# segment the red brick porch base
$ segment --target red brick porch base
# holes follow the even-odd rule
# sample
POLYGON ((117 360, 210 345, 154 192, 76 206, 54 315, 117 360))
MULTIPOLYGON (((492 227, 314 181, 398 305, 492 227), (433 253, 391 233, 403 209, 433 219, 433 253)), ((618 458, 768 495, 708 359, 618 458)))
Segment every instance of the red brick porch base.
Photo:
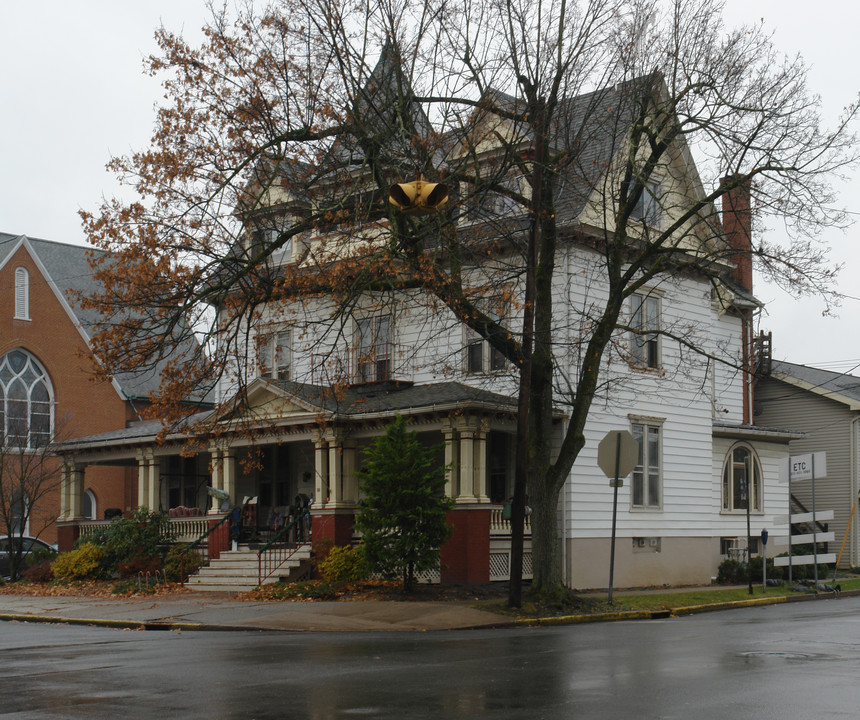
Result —
POLYGON ((490 512, 489 508, 472 506, 467 508, 456 508, 447 514, 448 522, 453 526, 451 538, 441 549, 441 584, 447 585, 483 584, 489 582, 489 558, 490 512))
POLYGON ((80 531, 79 526, 76 522, 68 523, 57 522, 57 544, 60 552, 66 552, 72 550, 74 545, 75 540, 79 537, 80 531))
POLYGON ((311 511, 312 525, 312 537, 315 542, 330 540, 334 546, 350 545, 352 539, 354 519, 354 511, 350 509, 334 510, 315 509, 311 511))

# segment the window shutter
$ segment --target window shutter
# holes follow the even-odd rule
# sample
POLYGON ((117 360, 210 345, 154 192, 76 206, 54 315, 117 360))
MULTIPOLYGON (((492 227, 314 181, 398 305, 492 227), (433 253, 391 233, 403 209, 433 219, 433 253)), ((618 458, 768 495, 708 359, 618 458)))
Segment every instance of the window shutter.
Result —
POLYGON ((29 319, 29 281, 27 268, 22 267, 18 267, 15 272, 15 319, 29 319))

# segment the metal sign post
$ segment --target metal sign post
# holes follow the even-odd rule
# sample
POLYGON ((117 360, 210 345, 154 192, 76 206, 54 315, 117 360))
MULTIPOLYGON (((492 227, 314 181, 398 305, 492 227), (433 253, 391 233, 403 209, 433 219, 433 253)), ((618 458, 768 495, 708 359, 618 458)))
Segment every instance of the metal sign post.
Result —
POLYGON ((619 471, 621 442, 619 437, 616 441, 616 452, 614 473, 614 479, 612 480, 613 490, 613 506, 612 515, 611 540, 608 600, 609 604, 613 604, 614 571, 616 532, 617 504, 619 481, 619 471))
POLYGON ((817 512, 816 503, 815 480, 827 477, 826 452, 814 452, 789 457, 781 463, 780 480, 788 482, 788 514, 783 522, 788 523, 788 558, 774 558, 775 564, 782 566, 789 565, 789 584, 793 583, 793 564, 803 565, 814 564, 814 581, 817 588, 819 580, 818 573, 818 562, 832 562, 835 556, 831 552, 819 556, 817 547, 818 541, 827 542, 833 537, 831 532, 818 533, 818 524, 826 515, 832 520, 832 511, 817 512), (791 512, 792 487, 795 482, 811 480, 812 512, 795 514, 791 512), (812 532, 804 535, 792 535, 792 523, 812 522, 812 532), (793 545, 811 542, 813 546, 813 553, 809 555, 794 556, 793 545))
POLYGON ((613 604, 614 571, 618 488, 623 486, 623 478, 630 474, 637 465, 639 457, 639 444, 629 431, 610 431, 600 442, 598 448, 598 465, 610 479, 610 484, 613 489, 613 501, 609 577, 608 603, 613 604))
POLYGON ((817 535, 817 526, 818 522, 816 515, 815 470, 815 454, 813 454, 811 464, 812 468, 811 479, 812 503, 812 511, 813 517, 812 524, 814 567, 814 587, 816 593, 819 585, 818 571, 817 535))
POLYGON ((768 531, 764 528, 761 532, 762 553, 763 567, 762 585, 763 583, 763 593, 766 593, 767 580, 766 576, 767 558, 766 548, 768 539, 768 531))
POLYGON ((789 458, 788 473, 788 557, 788 584, 790 588, 793 584, 792 573, 792 544, 791 540, 792 532, 791 516, 792 512, 791 500, 792 496, 792 465, 789 458))

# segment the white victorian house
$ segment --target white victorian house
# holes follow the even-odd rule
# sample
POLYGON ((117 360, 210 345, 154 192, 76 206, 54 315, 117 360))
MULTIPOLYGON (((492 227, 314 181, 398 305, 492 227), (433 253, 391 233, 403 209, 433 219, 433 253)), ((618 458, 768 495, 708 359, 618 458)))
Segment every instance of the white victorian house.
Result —
MULTIPOLYGON (((65 444, 64 515, 70 522, 89 467, 117 464, 139 467, 138 504, 167 511, 180 507, 209 512, 210 523, 221 517, 222 501, 207 496, 207 486, 223 491, 231 505, 252 506, 256 525, 269 527, 300 501, 309 501, 313 536, 341 544, 353 541, 353 520, 361 497, 356 476, 363 450, 397 414, 407 417, 423 442, 440 445, 439 463, 450 467, 446 491, 457 502, 449 517, 454 533, 442 552, 439 580, 449 583, 477 583, 507 578, 510 544, 505 502, 513 493, 517 376, 501 354, 463 324, 444 306, 394 282, 390 290, 367 291, 344 308, 332 296, 266 304, 241 319, 247 341, 234 373, 219 386, 218 409, 206 418, 212 432, 194 434, 197 457, 187 457, 189 432, 178 430, 157 441, 160 423, 143 423, 65 444)), ((619 491, 615 585, 634 586, 709 582, 730 550, 747 551, 747 516, 756 537, 763 528, 779 536, 773 517, 787 512, 787 489, 777 481, 777 469, 796 433, 753 425, 753 318, 760 305, 752 294, 752 269, 743 251, 750 243, 749 199, 742 186, 724 203, 721 227, 708 221, 696 232, 702 243, 726 243, 738 251, 739 262, 724 267, 718 282, 694 266, 661 275, 631 295, 624 309, 626 328, 617 329, 587 424, 585 446, 566 481, 558 510, 557 530, 566 585, 577 588, 607 587, 613 492, 596 461, 598 443, 609 430, 629 430, 640 444, 638 464, 619 491)), ((553 273, 555 361, 561 376, 576 374, 591 307, 606 301, 599 239, 606 228, 606 194, 618 148, 616 131, 592 134, 588 168, 559 184, 557 204, 562 235, 553 273)), ((667 226, 685 194, 701 191, 689 151, 680 147, 667 163, 659 183, 650 183, 633 218, 645 227, 667 226)), ((314 195, 275 185, 265 188, 265 218, 273 220, 273 230, 251 234, 230 253, 252 254, 287 225, 300 222, 332 185, 314 195)), ((334 220, 326 229, 315 226, 280 244, 269 260, 270 270, 298 275, 327 252, 331 263, 344 259, 332 250, 341 231, 334 220)), ((462 203, 458 226, 464 234, 494 227, 510 238, 521 232, 523 217, 501 192, 475 204, 462 203)), ((486 312, 513 327, 522 290, 516 271, 486 294, 486 312)), ((517 264, 504 242, 463 270, 481 276, 489 265, 501 271, 517 264)), ((490 163, 498 150, 492 139, 511 130, 496 117, 476 161, 490 163)), ((352 246, 385 240, 384 222, 352 235, 352 246)), ((529 192, 523 176, 508 172, 503 181, 517 192, 529 192)), ((566 407, 560 397, 554 415, 559 439, 566 425, 566 407)), ((572 107, 595 107, 593 95, 570 100, 572 107)), ((370 79, 384 87, 385 58, 370 79)), ((525 575, 529 574, 529 538, 526 534, 525 575)))

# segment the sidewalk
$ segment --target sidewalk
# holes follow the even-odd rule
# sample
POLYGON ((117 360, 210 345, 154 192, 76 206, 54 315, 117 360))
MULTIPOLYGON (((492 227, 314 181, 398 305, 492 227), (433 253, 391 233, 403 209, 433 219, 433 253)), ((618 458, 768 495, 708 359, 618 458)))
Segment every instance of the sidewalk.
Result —
MULTIPOLYGON (((0 621, 82 624, 120 628, 158 630, 324 631, 335 632, 422 631, 560 624, 658 618, 751 606, 834 598, 832 593, 786 597, 767 597, 661 610, 626 611, 576 616, 515 619, 474 608, 469 600, 423 601, 390 601, 380 600, 317 602, 246 602, 233 599, 226 593, 197 593, 139 598, 106 599, 83 597, 8 595, 0 594, 0 621)), ((860 594, 860 590, 841 593, 845 596, 860 594)), ((638 592, 670 592, 664 589, 638 592)))
POLYGON ((496 614, 473 609, 468 601, 420 602, 373 601, 327 602, 246 602, 233 600, 225 593, 197 593, 193 595, 165 596, 136 599, 109 599, 78 597, 0 595, 0 620, 86 624, 138 629, 316 631, 403 631, 448 630, 498 626, 508 624, 507 619, 496 614))

